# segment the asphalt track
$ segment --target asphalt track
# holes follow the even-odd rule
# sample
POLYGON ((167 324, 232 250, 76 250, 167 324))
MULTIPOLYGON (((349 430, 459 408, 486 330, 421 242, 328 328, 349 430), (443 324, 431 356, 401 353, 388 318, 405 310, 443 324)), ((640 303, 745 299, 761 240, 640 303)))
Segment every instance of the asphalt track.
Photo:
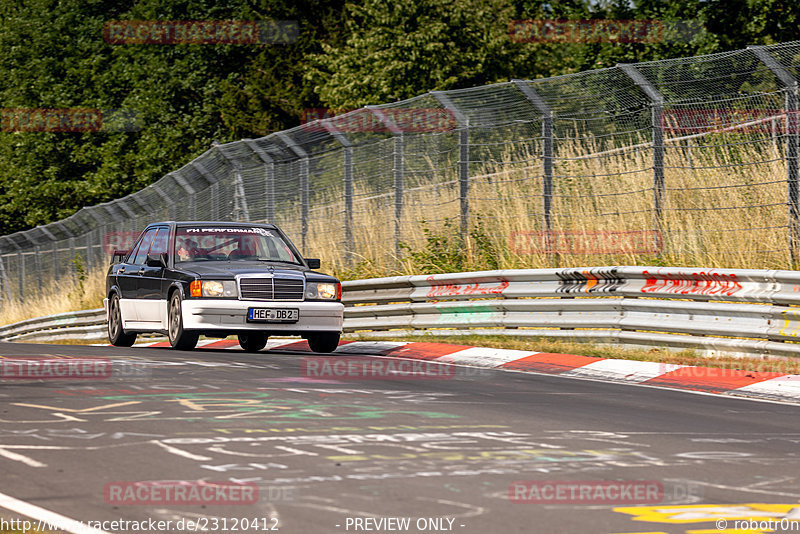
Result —
POLYGON ((800 406, 519 372, 466 369, 436 379, 340 380, 309 378, 304 362, 309 353, 268 351, 253 355, 231 350, 200 349, 187 353, 158 348, 121 348, 0 343, 2 358, 111 358, 112 376, 92 379, 5 379, 0 382, 0 503, 4 520, 54 513, 79 521, 154 521, 126 529, 104 528, 105 532, 240 532, 341 533, 346 532, 569 533, 718 532, 740 520, 772 521, 772 532, 800 531, 800 498, 800 406), (133 502, 120 502, 118 488, 156 487, 160 486, 235 483, 257 491, 257 499, 193 504, 171 502, 156 491, 137 495, 133 502), (158 521, 173 521, 169 528, 148 528, 158 521))

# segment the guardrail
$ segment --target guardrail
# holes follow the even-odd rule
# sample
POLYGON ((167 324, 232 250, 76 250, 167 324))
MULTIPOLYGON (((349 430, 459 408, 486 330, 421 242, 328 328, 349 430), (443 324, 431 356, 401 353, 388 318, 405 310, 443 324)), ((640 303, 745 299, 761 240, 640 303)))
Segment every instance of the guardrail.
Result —
POLYGON ((735 270, 662 267, 600 267, 590 268, 515 270, 395 277, 345 282, 346 332, 360 332, 371 336, 420 334, 440 335, 479 334, 556 337, 648 348, 658 346, 693 349, 708 355, 720 354, 796 356, 800 354, 800 344, 793 343, 800 334, 800 308, 794 307, 800 304, 800 272, 771 270, 735 270))
MULTIPOLYGON (((641 347, 661 346, 692 349, 711 355, 721 353, 790 356, 800 355, 800 307, 800 271, 699 269, 666 267, 598 267, 588 268, 513 270, 389 277, 344 282, 345 332, 374 336, 398 336, 423 333, 432 335, 481 334, 556 337, 641 347)), ((37 341, 68 339, 105 339, 105 313, 102 308, 32 319, 0 328, 0 340, 37 341)))
POLYGON ((7 341, 35 341, 82 340, 94 340, 107 339, 106 320, 106 311, 102 308, 63 313, 30 319, 0 327, 0 340, 7 341))

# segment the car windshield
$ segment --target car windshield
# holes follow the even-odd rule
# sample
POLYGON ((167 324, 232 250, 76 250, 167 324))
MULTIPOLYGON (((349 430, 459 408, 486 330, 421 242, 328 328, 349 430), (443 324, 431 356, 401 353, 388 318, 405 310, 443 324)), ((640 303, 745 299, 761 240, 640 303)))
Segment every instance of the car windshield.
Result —
POLYGON ((299 260, 291 247, 276 230, 258 227, 198 227, 179 227, 176 232, 175 247, 175 259, 180 262, 195 261, 273 261, 298 264, 299 260))

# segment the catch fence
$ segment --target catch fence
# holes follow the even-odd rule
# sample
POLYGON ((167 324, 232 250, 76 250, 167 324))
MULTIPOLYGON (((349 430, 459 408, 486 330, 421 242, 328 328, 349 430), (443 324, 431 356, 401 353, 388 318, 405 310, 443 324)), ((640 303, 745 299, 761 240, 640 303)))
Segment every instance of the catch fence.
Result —
POLYGON ((696 57, 633 64, 532 81, 517 80, 481 87, 428 93, 403 102, 367 107, 263 137, 214 146, 195 160, 136 193, 114 201, 83 209, 67 219, 0 238, 0 296, 14 300, 79 266, 87 270, 107 264, 114 249, 126 249, 146 224, 160 220, 224 220, 278 223, 306 256, 322 258, 326 270, 364 275, 411 273, 408 248, 422 247, 428 235, 453 234, 471 257, 491 257, 489 268, 536 268, 574 265, 653 264, 738 268, 795 268, 800 258, 800 195, 798 185, 798 90, 800 41, 696 57))

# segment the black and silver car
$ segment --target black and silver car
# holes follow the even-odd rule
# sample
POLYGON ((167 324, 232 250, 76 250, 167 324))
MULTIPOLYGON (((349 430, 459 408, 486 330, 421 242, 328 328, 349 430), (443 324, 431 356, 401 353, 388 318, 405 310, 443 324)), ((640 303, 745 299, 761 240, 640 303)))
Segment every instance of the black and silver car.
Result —
POLYGON ((162 333, 168 335, 172 348, 188 350, 196 346, 199 336, 218 337, 237 335, 241 347, 248 352, 262 350, 270 335, 298 335, 308 340, 310 348, 316 352, 333 352, 337 347, 342 329, 343 313, 340 281, 333 277, 313 271, 321 265, 319 259, 304 259, 283 232, 274 225, 224 222, 162 222, 149 225, 138 238, 130 251, 116 251, 107 275, 105 305, 110 343, 117 346, 131 346, 139 333, 162 333))

